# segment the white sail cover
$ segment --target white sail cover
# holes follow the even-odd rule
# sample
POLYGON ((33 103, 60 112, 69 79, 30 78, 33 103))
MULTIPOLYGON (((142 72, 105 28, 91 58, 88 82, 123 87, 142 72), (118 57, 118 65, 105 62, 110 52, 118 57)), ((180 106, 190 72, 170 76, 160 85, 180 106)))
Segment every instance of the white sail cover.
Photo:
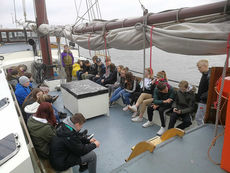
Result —
MULTIPOLYGON (((217 23, 184 23, 176 24, 162 28, 155 27, 153 30, 152 39, 152 45, 158 47, 158 48, 168 52, 173 53, 189 55, 212 55, 225 54, 227 49, 227 44, 228 36, 230 33, 230 23, 228 20, 227 22, 217 23)), ((75 35, 72 34, 72 26, 53 26, 45 24, 41 24, 37 31, 42 35, 45 35, 65 37, 73 42, 86 49, 95 50, 101 50, 105 49, 104 32, 98 33, 75 35)), ((116 29, 106 32, 106 45, 107 49, 112 48, 124 50, 138 50, 143 49, 143 26, 144 25, 140 24, 133 27, 124 28, 116 29)), ((150 47, 150 31, 151 27, 147 26, 145 34, 146 34, 146 48, 150 47)))

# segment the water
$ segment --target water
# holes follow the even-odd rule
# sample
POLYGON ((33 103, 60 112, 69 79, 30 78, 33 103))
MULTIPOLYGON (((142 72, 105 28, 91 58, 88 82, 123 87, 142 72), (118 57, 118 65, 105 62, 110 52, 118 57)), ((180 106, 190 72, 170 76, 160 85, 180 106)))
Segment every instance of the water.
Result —
MULTIPOLYGON (((152 67, 155 74, 159 71, 165 70, 168 78, 174 80, 178 81, 185 80, 189 81, 193 85, 198 85, 201 75, 197 68, 196 63, 201 59, 205 59, 209 60, 210 67, 214 66, 218 67, 219 66, 224 66, 225 58, 226 60, 226 55, 208 56, 191 56, 176 54, 169 53, 161 50, 157 48, 153 47, 152 52, 152 67)), ((109 52, 113 63, 117 65, 121 64, 128 67, 133 70, 140 72, 143 72, 143 50, 137 51, 128 51, 124 50, 110 49, 109 52)), ((86 57, 90 57, 88 50, 80 48, 80 55, 86 57)), ((149 61, 150 49, 146 49, 146 67, 149 67, 149 61)), ((91 51, 91 54, 94 55, 94 51, 91 51)), ((100 52, 103 53, 103 51, 100 52)))

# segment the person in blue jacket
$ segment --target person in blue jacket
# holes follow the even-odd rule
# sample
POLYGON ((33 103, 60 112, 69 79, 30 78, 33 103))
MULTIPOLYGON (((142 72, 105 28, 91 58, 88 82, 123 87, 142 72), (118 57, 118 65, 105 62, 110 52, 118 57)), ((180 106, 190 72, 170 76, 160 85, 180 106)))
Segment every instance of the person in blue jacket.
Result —
POLYGON ((30 82, 29 78, 25 76, 21 76, 19 79, 19 83, 16 85, 15 92, 16 97, 18 102, 21 107, 25 99, 30 93, 31 92, 30 85, 31 85, 30 82))

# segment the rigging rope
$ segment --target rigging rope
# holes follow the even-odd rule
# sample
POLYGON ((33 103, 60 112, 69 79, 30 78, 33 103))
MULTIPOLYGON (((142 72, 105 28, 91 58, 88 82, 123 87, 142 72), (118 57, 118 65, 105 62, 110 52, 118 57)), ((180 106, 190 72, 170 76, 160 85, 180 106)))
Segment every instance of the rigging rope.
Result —
POLYGON ((89 54, 91 57, 91 51, 90 44, 90 40, 91 34, 89 34, 88 39, 88 46, 89 54))
POLYGON ((150 32, 150 68, 151 74, 153 74, 152 65, 152 34, 154 27, 155 26, 152 26, 150 32))
POLYGON ((229 33, 227 41, 227 51, 226 53, 227 55, 223 71, 222 75, 221 84, 220 90, 219 92, 218 101, 216 115, 215 128, 214 137, 216 137, 218 133, 218 129, 219 115, 221 100, 222 95, 224 86, 224 80, 226 76, 227 68, 228 70, 229 61, 230 41, 230 33, 229 33))
POLYGON ((104 37, 105 50, 106 62, 106 74, 108 74, 107 63, 107 43, 106 39, 107 33, 106 30, 103 37, 104 37))

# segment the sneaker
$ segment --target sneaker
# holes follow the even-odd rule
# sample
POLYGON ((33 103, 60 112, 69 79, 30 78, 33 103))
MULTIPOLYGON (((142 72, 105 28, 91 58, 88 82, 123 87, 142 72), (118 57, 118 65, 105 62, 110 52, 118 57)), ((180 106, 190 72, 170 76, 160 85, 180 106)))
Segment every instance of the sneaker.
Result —
POLYGON ((152 126, 153 126, 154 123, 152 121, 148 121, 141 126, 145 128, 152 126))
POLYGON ((134 122, 139 122, 143 121, 143 118, 140 118, 139 116, 134 118, 131 120, 134 122))
POLYGON ((165 127, 161 127, 159 131, 158 130, 157 135, 161 136, 166 130, 166 128, 165 127))
POLYGON ((127 111, 128 109, 128 105, 124 107, 123 110, 123 111, 127 111))
POLYGON ((133 118, 137 117, 138 112, 134 112, 132 115, 132 119, 133 118))
POLYGON ((132 111, 135 112, 137 112, 137 107, 135 105, 127 107, 132 111))

